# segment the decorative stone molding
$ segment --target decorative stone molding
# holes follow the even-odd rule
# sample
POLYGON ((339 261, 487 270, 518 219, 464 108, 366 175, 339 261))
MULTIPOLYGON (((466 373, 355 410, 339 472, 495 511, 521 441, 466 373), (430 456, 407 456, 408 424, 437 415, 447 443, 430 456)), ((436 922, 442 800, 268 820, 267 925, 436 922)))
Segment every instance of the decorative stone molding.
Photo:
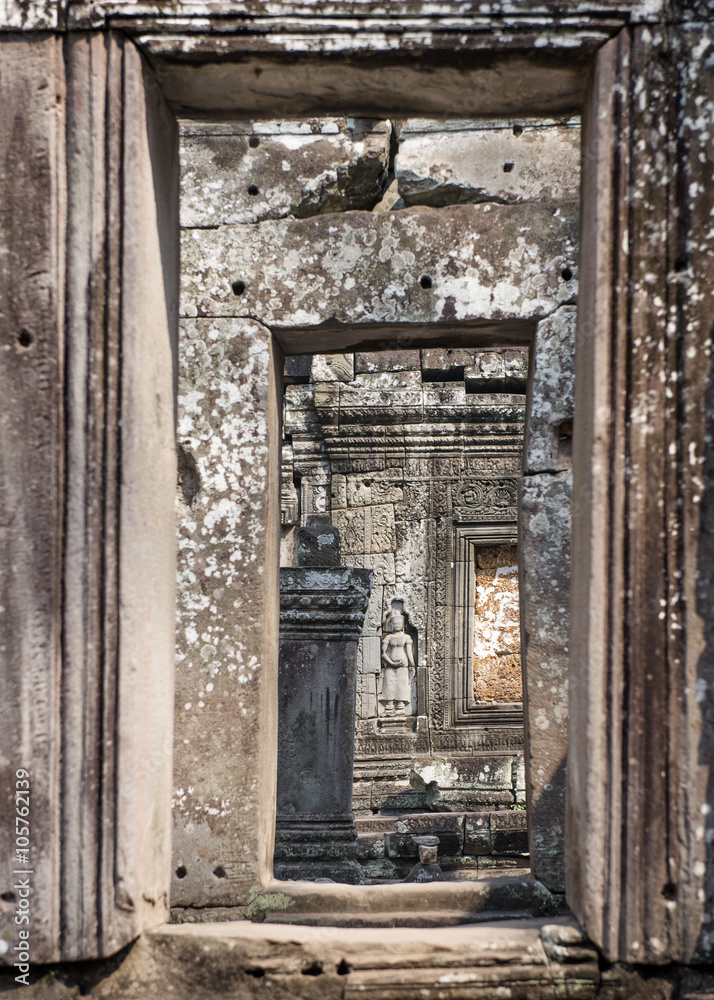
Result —
POLYGON ((455 493, 453 503, 455 513, 461 516, 468 516, 480 521, 487 520, 506 520, 515 524, 517 520, 518 491, 518 481, 514 479, 483 479, 462 481, 455 493))
POLYGON ((373 573, 370 569, 341 568, 281 568, 280 573, 280 638, 304 639, 312 635, 324 640, 335 639, 359 639, 369 598, 373 573))

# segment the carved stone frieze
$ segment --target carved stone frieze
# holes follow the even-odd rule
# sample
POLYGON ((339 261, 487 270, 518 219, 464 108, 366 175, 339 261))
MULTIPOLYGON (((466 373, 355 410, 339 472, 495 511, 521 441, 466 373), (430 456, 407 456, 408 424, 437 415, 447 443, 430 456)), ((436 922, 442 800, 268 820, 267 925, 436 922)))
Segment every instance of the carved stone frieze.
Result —
POLYGON ((324 514, 328 512, 329 484, 329 477, 326 475, 318 477, 303 478, 301 484, 301 509, 303 519, 314 514, 324 514))
POLYGON ((367 535, 367 508, 361 508, 354 510, 334 510, 332 514, 334 523, 339 530, 344 554, 363 554, 367 552, 369 543, 367 535))
POLYGON ((452 513, 452 481, 444 480, 441 479, 430 482, 430 512, 432 517, 449 517, 452 513))
POLYGON ((395 504, 395 517, 397 521, 420 520, 428 516, 429 508, 429 484, 413 482, 404 482, 403 491, 403 500, 395 504))
POLYGON ((443 518, 436 521, 436 541, 437 563, 435 576, 436 590, 435 598, 437 605, 445 606, 450 603, 450 598, 452 539, 452 520, 443 518))
POLYGON ((380 505, 402 501, 404 497, 404 492, 401 484, 402 474, 400 469, 387 469, 382 472, 378 472, 373 475, 356 475, 348 476, 346 480, 346 506, 350 507, 380 505))
POLYGON ((347 457, 346 453, 344 456, 339 456, 331 455, 333 472, 344 474, 352 472, 357 473, 363 473, 384 470, 386 463, 385 455, 366 455, 363 457, 347 457))
POLYGON ((358 736, 356 742, 356 752, 361 756, 383 756, 386 749, 390 755, 403 754, 407 755, 414 754, 417 742, 416 732, 403 732, 398 735, 364 737, 358 736))
POLYGON ((330 498, 330 508, 332 512, 339 509, 344 509, 347 507, 346 476, 338 474, 333 474, 331 481, 330 498))
POLYGON ((448 683, 447 666, 445 655, 447 647, 447 625, 450 620, 450 609, 444 605, 435 603, 431 641, 430 712, 432 728, 443 729, 446 723, 446 703, 448 695, 447 687, 448 683))
POLYGON ((515 522, 517 518, 517 479, 497 478, 499 479, 474 479, 462 481, 454 493, 454 512, 458 515, 480 521, 487 520, 502 520, 515 522))
POLYGON ((515 728, 505 729, 494 729, 483 731, 465 730, 451 730, 433 733, 432 740, 434 751, 448 751, 468 753, 510 753, 522 751, 524 743, 523 729, 515 728))
POLYGON ((343 553, 387 553, 394 552, 396 547, 394 510, 391 504, 385 504, 333 512, 333 519, 341 534, 343 553))
POLYGON ((506 455, 466 456, 463 463, 464 472, 475 474, 491 474, 495 476, 512 474, 519 475, 521 470, 521 455, 519 454, 506 455))
POLYGON ((425 580, 427 576, 428 549, 426 535, 426 521, 421 521, 396 522, 396 536, 397 546, 395 563, 397 575, 400 581, 408 581, 425 580))
POLYGON ((356 567, 372 569, 374 573, 374 586, 394 585, 396 581, 395 558, 391 552, 377 552, 379 553, 357 554, 351 555, 350 563, 356 567))

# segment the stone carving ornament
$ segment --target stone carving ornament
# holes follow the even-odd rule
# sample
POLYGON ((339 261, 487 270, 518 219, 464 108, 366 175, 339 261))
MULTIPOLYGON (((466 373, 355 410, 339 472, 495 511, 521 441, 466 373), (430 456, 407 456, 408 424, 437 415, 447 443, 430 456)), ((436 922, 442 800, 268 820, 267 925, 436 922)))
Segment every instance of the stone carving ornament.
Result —
POLYGON ((504 517, 509 519, 515 519, 517 512, 517 481, 513 479, 495 479, 491 480, 472 480, 464 482, 459 487, 455 501, 455 507, 471 514, 478 514, 480 519, 494 517, 504 517))
POLYGON ((405 617, 399 610, 392 610, 385 618, 383 624, 384 637, 382 641, 382 662, 383 678, 382 691, 379 698, 384 716, 406 715, 411 701, 411 671, 416 669, 413 651, 413 640, 405 631, 405 617))

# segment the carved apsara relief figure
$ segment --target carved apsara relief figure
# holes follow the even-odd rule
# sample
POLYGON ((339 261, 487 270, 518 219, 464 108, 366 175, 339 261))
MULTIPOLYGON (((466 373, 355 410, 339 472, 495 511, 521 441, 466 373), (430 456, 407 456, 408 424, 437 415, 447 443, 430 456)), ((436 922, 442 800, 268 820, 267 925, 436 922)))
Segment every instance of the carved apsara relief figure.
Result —
POLYGON ((400 610, 391 610, 384 620, 383 627, 384 635, 381 648, 382 672, 382 689, 379 699, 384 716, 405 715, 411 702, 412 670, 416 669, 413 651, 413 641, 410 635, 405 632, 405 619, 400 610))

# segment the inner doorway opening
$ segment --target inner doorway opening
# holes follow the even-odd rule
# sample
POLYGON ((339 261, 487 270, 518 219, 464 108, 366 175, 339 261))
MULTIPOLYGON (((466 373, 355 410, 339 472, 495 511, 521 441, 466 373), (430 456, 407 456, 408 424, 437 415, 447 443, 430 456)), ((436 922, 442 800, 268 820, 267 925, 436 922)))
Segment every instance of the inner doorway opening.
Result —
MULTIPOLYGON (((356 649, 355 747, 352 798, 356 845, 332 844, 333 864, 323 857, 319 876, 374 884, 404 880, 416 869, 423 837, 436 837, 440 880, 458 880, 528 869, 517 555, 517 490, 521 467, 529 352, 519 347, 412 349, 395 342, 390 349, 286 358, 281 487, 281 566, 297 566, 300 527, 323 518, 339 530, 342 565, 373 571, 372 587, 356 649), (356 858, 360 868, 343 864, 347 855, 356 858)), ((299 723, 281 701, 285 715, 279 726, 279 764, 292 775, 285 807, 295 809, 294 782, 317 785, 315 747, 300 747, 299 723), (295 754, 301 761, 293 776, 295 754)), ((313 879, 318 869, 311 857, 301 867, 294 841, 295 817, 282 811, 279 770, 276 876, 313 879)), ((287 698, 292 698, 298 662, 280 665, 287 698)), ((306 822, 318 823, 314 794, 306 789, 306 822)), ((315 692, 315 705, 324 705, 324 692, 315 692)))

